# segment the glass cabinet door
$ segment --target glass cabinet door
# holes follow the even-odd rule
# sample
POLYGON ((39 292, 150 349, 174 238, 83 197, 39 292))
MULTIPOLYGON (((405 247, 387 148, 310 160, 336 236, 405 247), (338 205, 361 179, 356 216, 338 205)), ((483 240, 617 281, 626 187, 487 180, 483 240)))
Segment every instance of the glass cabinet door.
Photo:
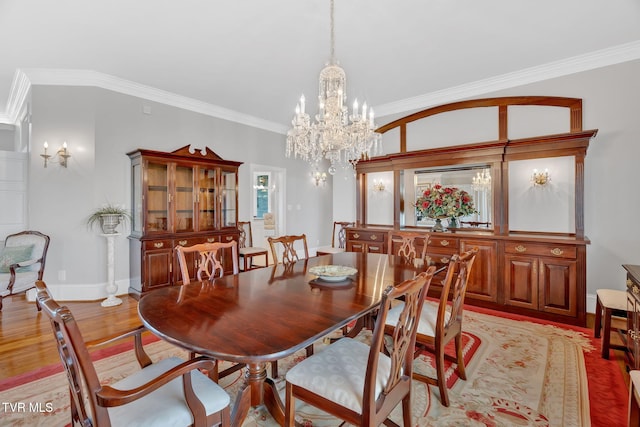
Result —
POLYGON ((200 167, 198 173, 198 198, 197 202, 198 208, 198 229, 201 231, 210 231, 216 228, 215 222, 216 204, 216 168, 208 168, 200 167))
POLYGON ((132 233, 140 235, 143 231, 143 200, 142 177, 142 166, 139 162, 132 165, 132 233))
POLYGON ((222 170, 221 175, 221 184, 220 188, 222 193, 221 196, 221 220, 220 227, 237 227, 237 175, 236 171, 232 171, 222 170))
POLYGON ((177 165, 175 173, 175 206, 174 206, 176 217, 175 232, 189 232, 194 230, 194 180, 193 167, 177 165))
POLYGON ((149 162, 147 167, 146 210, 146 231, 150 233, 167 231, 168 227, 169 210, 168 209, 169 202, 168 195, 168 165, 164 163, 155 163, 149 162))

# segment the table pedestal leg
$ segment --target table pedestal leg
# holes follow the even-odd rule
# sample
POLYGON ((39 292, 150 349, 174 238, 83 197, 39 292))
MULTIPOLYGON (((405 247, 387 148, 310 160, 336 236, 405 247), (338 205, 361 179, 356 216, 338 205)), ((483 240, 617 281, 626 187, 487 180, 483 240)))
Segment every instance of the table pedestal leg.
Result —
POLYGON ((284 405, 277 391, 276 385, 272 379, 266 376, 267 363, 253 363, 247 365, 247 371, 242 388, 239 391, 232 412, 232 426, 241 426, 252 407, 263 404, 273 417, 280 425, 284 425, 284 405))
POLYGON ((232 426, 241 426, 251 407, 260 405, 264 402, 263 395, 263 386, 267 377, 266 368, 268 364, 264 363, 253 363, 247 364, 247 370, 242 388, 239 390, 232 413, 232 426))

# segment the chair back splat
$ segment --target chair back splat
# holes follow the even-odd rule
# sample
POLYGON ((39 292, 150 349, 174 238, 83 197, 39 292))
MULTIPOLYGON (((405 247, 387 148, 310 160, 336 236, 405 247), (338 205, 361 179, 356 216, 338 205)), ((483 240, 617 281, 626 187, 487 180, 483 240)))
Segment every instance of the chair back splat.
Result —
POLYGON ((269 237, 268 240, 274 261, 275 264, 281 263, 286 264, 300 260, 309 258, 307 242, 305 233, 301 235, 287 235, 274 238, 269 237), (302 245, 302 249, 304 252, 304 257, 300 257, 295 247, 296 242, 300 242, 302 245), (282 260, 278 261, 277 245, 281 245, 283 251, 282 256, 282 260))
POLYGON ((411 380, 416 334, 424 299, 435 270, 433 266, 425 272, 396 286, 389 286, 383 293, 370 346, 351 338, 343 338, 296 365, 286 375, 286 397, 285 426, 295 426, 295 398, 300 399, 351 424, 363 426, 394 425, 387 417, 401 401, 404 427, 412 426, 411 397, 411 380), (385 324, 392 305, 398 305, 398 297, 404 300, 393 323, 394 327, 389 344, 385 344, 385 324), (326 379, 340 377, 341 381, 335 382, 326 379))
MULTIPOLYGON (((172 357, 153 363, 143 349, 141 334, 146 330, 143 326, 135 328, 119 336, 106 338, 101 344, 107 344, 121 338, 134 338, 135 355, 142 369, 111 385, 102 385, 97 375, 88 347, 70 310, 52 299, 43 281, 36 281, 38 300, 45 315, 50 319, 59 354, 69 382, 71 425, 94 426, 99 427, 136 425, 142 426, 180 425, 207 426, 215 425, 230 426, 230 396, 218 385, 198 370, 213 369, 214 361, 204 356, 185 362, 178 358, 172 357)), ((93 342, 92 347, 100 346, 100 342, 93 342)))
POLYGON ((239 273, 237 243, 236 241, 231 241, 226 243, 218 242, 197 244, 189 247, 176 246, 176 250, 181 272, 183 284, 189 284, 191 280, 190 263, 188 262, 186 254, 195 253, 194 264, 191 268, 196 271, 195 276, 199 281, 206 280, 213 280, 224 275, 223 252, 226 249, 231 249, 233 268, 233 274, 239 273))
POLYGON ((388 244, 387 253, 390 254, 402 257, 405 262, 412 263, 417 259, 425 262, 428 243, 431 235, 428 233, 393 230, 388 232, 388 244))

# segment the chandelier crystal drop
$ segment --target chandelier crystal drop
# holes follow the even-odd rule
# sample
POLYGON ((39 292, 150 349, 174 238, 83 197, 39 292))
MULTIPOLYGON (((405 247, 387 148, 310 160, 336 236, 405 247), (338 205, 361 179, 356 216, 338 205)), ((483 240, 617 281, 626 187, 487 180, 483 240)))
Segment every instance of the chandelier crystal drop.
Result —
POLYGON ((328 171, 331 175, 335 174, 338 166, 354 169, 359 160, 382 154, 382 135, 375 132, 374 113, 372 108, 368 108, 365 101, 360 108, 357 99, 353 104, 353 108, 350 115, 346 104, 346 74, 335 60, 334 13, 334 0, 331 0, 331 52, 329 64, 321 70, 319 80, 318 113, 312 123, 310 115, 305 111, 305 98, 303 94, 296 108, 291 128, 287 133, 286 156, 289 157, 293 154, 295 158, 300 158, 310 163, 314 170, 320 170, 319 164, 324 159, 328 159, 330 163, 328 171))

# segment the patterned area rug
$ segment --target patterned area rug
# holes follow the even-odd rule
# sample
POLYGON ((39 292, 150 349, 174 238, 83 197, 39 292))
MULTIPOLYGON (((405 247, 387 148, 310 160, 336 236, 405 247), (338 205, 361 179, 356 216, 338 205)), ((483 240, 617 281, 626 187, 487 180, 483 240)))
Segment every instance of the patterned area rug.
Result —
MULTIPOLYGON (((591 340, 582 332, 549 325, 512 320, 466 310, 464 324, 465 335, 464 340, 468 379, 464 381, 457 378, 454 364, 447 371, 451 405, 447 408, 441 405, 437 388, 415 381, 413 387, 413 416, 415 426, 541 426, 586 427, 591 426, 584 352, 593 350, 591 340)), ((0 426, 64 426, 70 423, 69 405, 66 381, 63 373, 44 369, 29 376, 0 381, 0 426)), ((104 384, 116 381, 139 368, 130 351, 104 357, 96 362, 96 368, 104 384)), ((341 421, 301 403, 297 408, 297 417, 308 426, 340 426, 341 421)), ((186 352, 161 341, 154 341, 145 346, 152 359, 156 360, 174 355, 185 356, 186 352)), ((277 425, 263 408, 254 408, 243 426, 269 427, 277 425)), ((276 381, 282 394, 284 390, 283 376, 288 369, 304 357, 303 351, 279 362, 279 377, 276 381)), ((239 372, 220 381, 233 398, 242 381, 243 373, 239 372)), ((414 368, 431 376, 435 375, 431 357, 424 353, 415 363, 414 368)), ((397 408, 391 417, 397 422, 401 422, 401 409, 397 408)), ((357 338, 367 342, 371 334, 365 331, 357 338)), ((325 344, 318 342, 314 351, 320 351, 325 344)))

